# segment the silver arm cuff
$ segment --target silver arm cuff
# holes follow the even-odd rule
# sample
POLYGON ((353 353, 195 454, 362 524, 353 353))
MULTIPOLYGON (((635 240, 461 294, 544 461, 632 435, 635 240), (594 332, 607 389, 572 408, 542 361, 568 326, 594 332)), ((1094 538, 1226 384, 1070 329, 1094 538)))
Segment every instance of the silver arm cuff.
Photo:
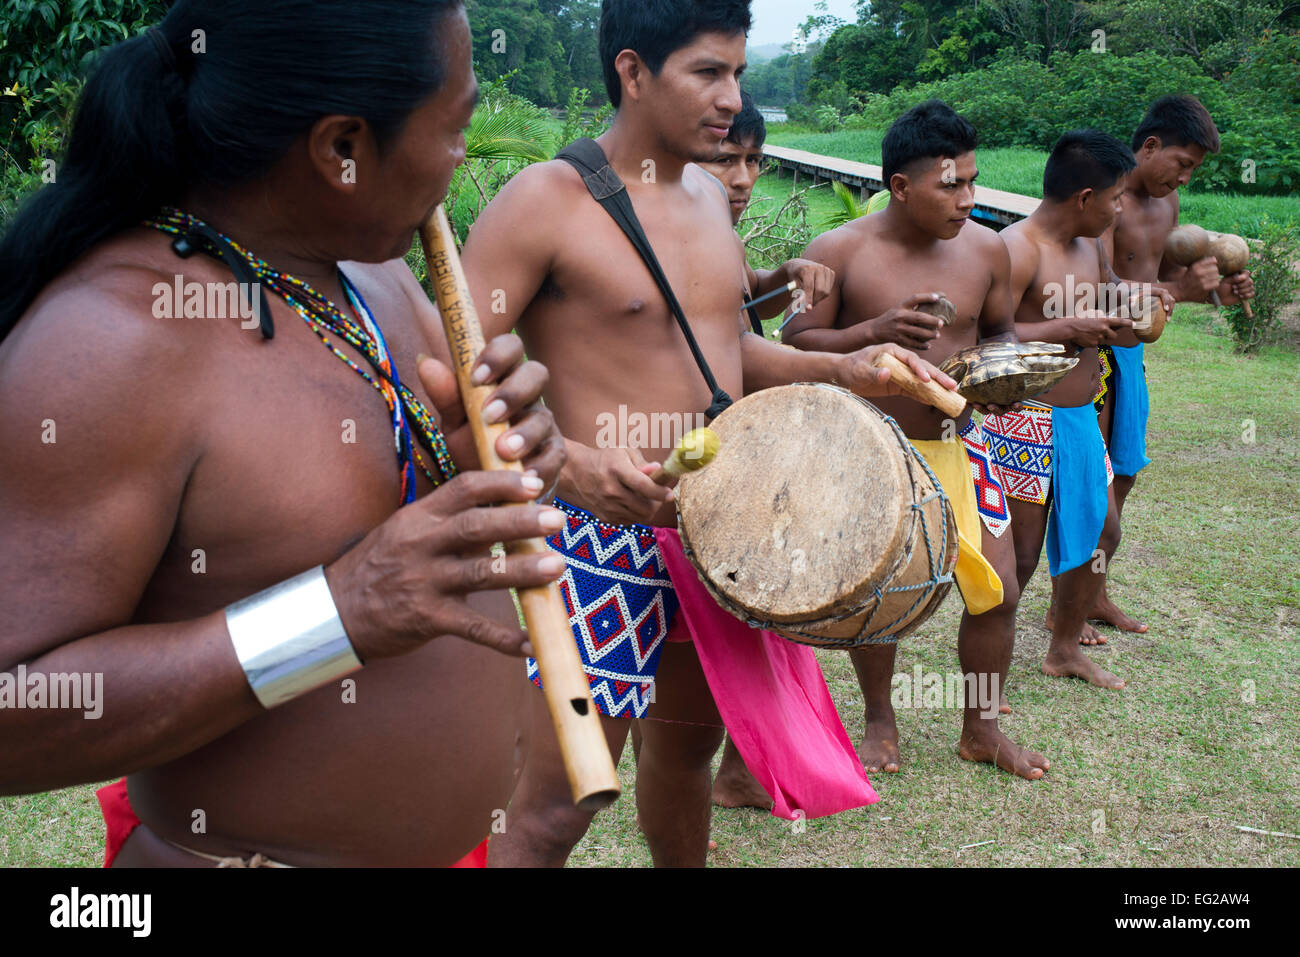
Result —
POLYGON ((268 710, 363 667, 354 650, 340 620, 321 565, 226 608, 226 623, 238 658, 251 687, 261 704, 268 710))

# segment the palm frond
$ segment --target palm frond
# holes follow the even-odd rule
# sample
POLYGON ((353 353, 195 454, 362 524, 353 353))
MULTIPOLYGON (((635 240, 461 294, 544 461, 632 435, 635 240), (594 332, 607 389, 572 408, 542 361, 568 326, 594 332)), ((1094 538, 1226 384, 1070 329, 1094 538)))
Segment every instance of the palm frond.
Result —
POLYGON ((498 160, 517 160, 527 162, 541 162, 549 159, 549 136, 546 128, 532 111, 523 109, 507 101, 493 104, 483 104, 477 109, 465 135, 467 159, 498 160))
POLYGON ((835 228, 864 215, 866 211, 865 207, 859 203, 847 186, 836 180, 831 182, 833 190, 842 206, 826 217, 827 228, 835 228))

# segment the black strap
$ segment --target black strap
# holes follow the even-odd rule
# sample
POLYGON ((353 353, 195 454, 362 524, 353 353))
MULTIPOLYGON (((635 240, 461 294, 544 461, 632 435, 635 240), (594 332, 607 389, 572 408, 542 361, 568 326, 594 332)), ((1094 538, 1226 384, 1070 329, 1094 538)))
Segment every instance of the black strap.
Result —
POLYGON ((761 319, 754 307, 749 307, 747 311, 752 328, 755 334, 761 337, 765 336, 761 319))
MULTIPOLYGON (((601 147, 593 139, 583 138, 572 143, 558 154, 556 158, 566 161, 578 171, 592 196, 612 217, 632 243, 651 272, 686 340, 696 364, 712 394, 711 404, 705 414, 711 421, 734 402, 718 384, 697 343, 682 309, 636 215, 625 186, 611 167, 601 147)), ((756 321, 756 315, 751 315, 751 321, 756 321)), ((758 327, 761 336, 761 323, 758 327)))
POLYGON ((275 337, 274 323, 265 289, 247 260, 229 245, 227 240, 207 224, 196 224, 186 233, 176 238, 172 244, 173 249, 180 258, 188 258, 197 252, 201 241, 206 241, 212 254, 226 264, 232 271, 245 294, 250 308, 260 305, 259 322, 262 338, 269 340, 275 337), (255 304, 252 298, 255 289, 261 300, 255 304))

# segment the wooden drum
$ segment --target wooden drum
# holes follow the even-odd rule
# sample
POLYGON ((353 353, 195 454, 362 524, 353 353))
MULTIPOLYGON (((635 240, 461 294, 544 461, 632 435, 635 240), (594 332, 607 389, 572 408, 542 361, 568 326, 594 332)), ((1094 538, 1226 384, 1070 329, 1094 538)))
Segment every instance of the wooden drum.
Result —
POLYGON ((892 419, 849 391, 823 384, 797 384, 757 392, 734 404, 711 424, 722 442, 711 465, 684 478, 678 489, 678 520, 683 547, 706 586, 725 609, 751 624, 805 644, 844 648, 895 641, 915 629, 933 613, 949 590, 957 555, 957 532, 952 510, 934 475, 892 419))

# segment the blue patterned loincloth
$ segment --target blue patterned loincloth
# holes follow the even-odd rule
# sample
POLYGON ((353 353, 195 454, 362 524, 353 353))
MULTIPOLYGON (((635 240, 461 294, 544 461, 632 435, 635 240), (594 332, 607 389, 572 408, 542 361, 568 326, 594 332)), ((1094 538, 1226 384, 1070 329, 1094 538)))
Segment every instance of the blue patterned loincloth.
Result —
MULTIPOLYGON (((565 558, 568 566, 560 584, 571 625, 596 706, 602 714, 612 717, 642 717, 653 698, 653 687, 662 646, 677 612, 678 602, 657 545, 653 528, 640 525, 608 525, 584 510, 556 498, 554 505, 568 516, 565 529, 547 539, 547 544, 565 558)), ((534 685, 541 687, 536 659, 527 659, 527 674, 534 685)))

